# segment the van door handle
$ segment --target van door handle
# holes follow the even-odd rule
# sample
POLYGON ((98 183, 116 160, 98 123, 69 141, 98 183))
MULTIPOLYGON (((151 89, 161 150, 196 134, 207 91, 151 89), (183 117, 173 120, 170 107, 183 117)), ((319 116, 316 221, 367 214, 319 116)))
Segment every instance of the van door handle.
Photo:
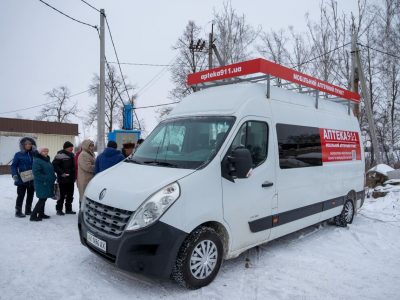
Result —
POLYGON ((268 181, 264 181, 266 182, 262 183, 262 188, 270 187, 273 186, 273 182, 268 181))

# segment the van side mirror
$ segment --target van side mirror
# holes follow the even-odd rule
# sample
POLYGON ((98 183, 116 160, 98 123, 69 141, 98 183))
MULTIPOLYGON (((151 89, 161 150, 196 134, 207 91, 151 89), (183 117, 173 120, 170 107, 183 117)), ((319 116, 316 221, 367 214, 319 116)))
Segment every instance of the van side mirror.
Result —
POLYGON ((222 163, 222 173, 223 177, 233 182, 237 178, 247 178, 249 175, 253 165, 251 154, 249 150, 243 147, 232 150, 224 159, 222 163))

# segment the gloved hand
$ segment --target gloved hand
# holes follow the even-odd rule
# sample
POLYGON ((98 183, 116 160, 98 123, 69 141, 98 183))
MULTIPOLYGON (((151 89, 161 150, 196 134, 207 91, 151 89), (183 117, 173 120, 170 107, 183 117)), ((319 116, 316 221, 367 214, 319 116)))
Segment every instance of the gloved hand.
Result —
POLYGON ((15 183, 16 181, 17 183, 18 179, 19 179, 17 175, 15 175, 12 177, 15 183))

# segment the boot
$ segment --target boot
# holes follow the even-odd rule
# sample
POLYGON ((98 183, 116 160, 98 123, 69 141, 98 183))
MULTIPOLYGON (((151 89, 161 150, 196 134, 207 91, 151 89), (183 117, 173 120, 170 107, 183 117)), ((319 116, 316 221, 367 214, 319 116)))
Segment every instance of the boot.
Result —
POLYGON ((45 204, 46 200, 44 200, 41 205, 40 208, 39 212, 38 214, 39 218, 45 219, 49 219, 51 217, 45 214, 45 204))
POLYGON ((39 199, 34 208, 32 212, 30 217, 30 221, 42 221, 41 215, 44 211, 44 208, 45 200, 41 199, 39 199))
POLYGON ((25 208, 25 215, 27 216, 31 215, 31 206, 26 205, 25 208))
POLYGON ((64 216, 65 215, 62 210, 58 210, 56 214, 60 216, 64 216))
POLYGON ((22 213, 21 210, 17 210, 15 214, 15 217, 22 218, 26 217, 25 214, 22 213))
POLYGON ((66 214, 76 214, 76 212, 72 210, 72 203, 67 203, 66 202, 65 207, 66 214))

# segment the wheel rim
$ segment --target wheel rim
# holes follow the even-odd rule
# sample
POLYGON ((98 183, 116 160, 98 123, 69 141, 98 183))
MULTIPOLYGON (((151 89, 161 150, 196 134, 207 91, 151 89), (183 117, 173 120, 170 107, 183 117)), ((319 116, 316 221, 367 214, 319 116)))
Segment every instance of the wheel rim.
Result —
POLYGON ((209 240, 204 240, 199 243, 195 247, 192 252, 190 260, 190 270, 192 275, 197 279, 204 279, 208 277, 214 270, 217 263, 218 255, 217 247, 213 241, 209 240))
POLYGON ((349 202, 346 202, 345 207, 345 219, 347 223, 351 222, 353 214, 354 208, 353 210, 353 205, 351 201, 347 201, 349 202))

